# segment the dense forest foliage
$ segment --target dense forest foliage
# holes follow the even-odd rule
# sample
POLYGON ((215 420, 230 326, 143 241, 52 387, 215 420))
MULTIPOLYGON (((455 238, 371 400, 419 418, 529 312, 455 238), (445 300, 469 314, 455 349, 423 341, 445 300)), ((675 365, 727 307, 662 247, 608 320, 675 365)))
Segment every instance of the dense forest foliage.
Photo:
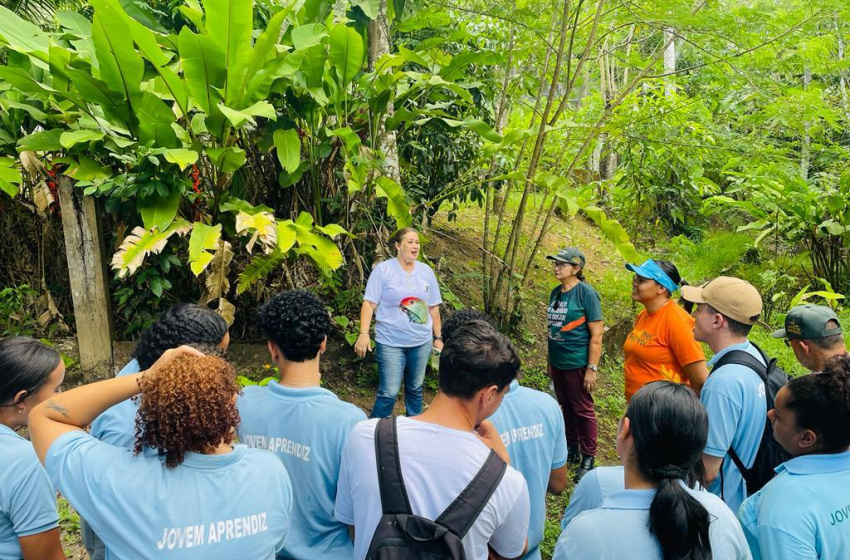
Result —
POLYGON ((567 0, 552 2, 329 0, 84 1, 2 0, 0 20, 0 222, 7 240, 0 252, 0 311, 6 332, 47 333, 69 328, 61 318, 72 312, 62 247, 59 188, 79 189, 98 200, 114 276, 111 292, 122 336, 133 337, 163 308, 182 300, 207 302, 244 330, 246 313, 282 287, 309 286, 323 293, 337 315, 352 314, 373 260, 386 255, 389 235, 399 226, 414 225, 427 233, 439 211, 451 221, 460 205, 477 204, 484 208, 479 244, 481 300, 467 303, 483 307, 506 325, 516 324, 525 310, 525 283, 555 214, 592 220, 626 258, 635 260, 669 237, 693 244, 710 228, 753 232, 749 257, 764 264, 759 287, 776 309, 816 294, 833 301, 850 291, 850 226, 848 153, 850 8, 844 0, 647 1, 567 0))

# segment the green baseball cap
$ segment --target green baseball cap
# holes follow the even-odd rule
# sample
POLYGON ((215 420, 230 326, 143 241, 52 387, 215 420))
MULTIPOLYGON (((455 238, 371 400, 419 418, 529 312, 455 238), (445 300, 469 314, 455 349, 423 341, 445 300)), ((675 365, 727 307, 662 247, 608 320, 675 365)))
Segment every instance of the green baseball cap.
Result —
POLYGON ((578 248, 572 247, 568 247, 561 250, 555 255, 550 255, 546 256, 546 259, 577 265, 583 268, 585 267, 586 260, 585 256, 578 248))
POLYGON ((827 337, 843 333, 837 316, 833 310, 828 307, 809 304, 804 304, 792 308, 785 317, 785 328, 777 330, 772 336, 776 338, 788 338, 808 340, 827 337), (838 327, 827 328, 829 321, 835 321, 838 327))

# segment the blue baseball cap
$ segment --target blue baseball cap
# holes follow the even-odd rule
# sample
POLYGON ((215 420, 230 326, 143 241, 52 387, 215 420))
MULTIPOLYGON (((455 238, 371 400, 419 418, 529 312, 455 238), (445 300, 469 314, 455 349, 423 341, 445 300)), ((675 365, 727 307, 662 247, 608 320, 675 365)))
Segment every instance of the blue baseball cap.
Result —
POLYGON ((680 288, 664 271, 654 260, 650 259, 640 265, 626 264, 625 268, 642 277, 654 280, 668 290, 671 294, 680 288))

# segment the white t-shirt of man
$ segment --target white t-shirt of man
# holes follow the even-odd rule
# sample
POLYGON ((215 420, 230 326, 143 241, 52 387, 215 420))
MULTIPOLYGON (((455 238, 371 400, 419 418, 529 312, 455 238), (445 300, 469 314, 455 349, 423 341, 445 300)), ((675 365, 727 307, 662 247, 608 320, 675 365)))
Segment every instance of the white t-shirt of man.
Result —
MULTIPOLYGON (((432 520, 437 518, 466 487, 478 472, 491 451, 475 434, 399 416, 397 425, 401 470, 413 513, 432 520)), ((335 511, 335 517, 342 522, 355 527, 354 560, 364 560, 382 513, 374 436, 378 418, 358 423, 353 429, 343 452, 335 511)), ((530 508, 528 490, 523 476, 512 467, 508 467, 499 485, 463 540, 466 557, 470 560, 485 560, 488 556, 488 542, 501 557, 514 558, 522 554, 527 536, 530 508)))

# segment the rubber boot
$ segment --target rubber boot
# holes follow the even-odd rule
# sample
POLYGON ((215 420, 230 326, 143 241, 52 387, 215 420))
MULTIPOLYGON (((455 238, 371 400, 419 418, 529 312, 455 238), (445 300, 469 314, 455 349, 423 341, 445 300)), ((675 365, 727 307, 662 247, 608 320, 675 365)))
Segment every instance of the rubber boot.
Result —
POLYGON ((574 482, 577 483, 581 480, 581 478, 591 470, 595 468, 595 457, 591 456, 583 455, 581 461, 581 463, 574 476, 574 482))

